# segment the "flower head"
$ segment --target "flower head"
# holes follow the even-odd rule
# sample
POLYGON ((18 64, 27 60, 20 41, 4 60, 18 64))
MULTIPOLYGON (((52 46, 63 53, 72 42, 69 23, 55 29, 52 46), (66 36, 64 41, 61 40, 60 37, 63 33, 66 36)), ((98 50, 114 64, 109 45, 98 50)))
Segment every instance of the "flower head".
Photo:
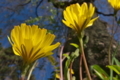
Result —
POLYGON ((37 27, 39 26, 35 25, 31 25, 33 26, 27 25, 24 23, 19 26, 16 26, 13 28, 11 32, 10 37, 8 37, 10 43, 11 43, 13 50, 16 56, 17 55, 22 57, 24 62, 28 64, 29 64, 40 58, 48 56, 53 54, 52 51, 53 50, 59 46, 61 44, 58 42, 55 44, 51 45, 55 38, 55 35, 53 34, 47 33, 47 30, 45 29, 41 29, 37 27))
POLYGON ((120 10, 120 0, 108 0, 108 1, 111 5, 116 11, 120 10))
POLYGON ((93 19, 91 19, 94 13, 95 9, 95 7, 92 7, 94 6, 90 3, 89 7, 86 3, 84 3, 80 6, 77 2, 76 4, 73 4, 67 7, 66 10, 63 11, 64 20, 61 21, 67 26, 71 28, 76 31, 78 32, 76 33, 79 33, 86 28, 93 25, 93 22, 99 17, 97 17, 93 19))

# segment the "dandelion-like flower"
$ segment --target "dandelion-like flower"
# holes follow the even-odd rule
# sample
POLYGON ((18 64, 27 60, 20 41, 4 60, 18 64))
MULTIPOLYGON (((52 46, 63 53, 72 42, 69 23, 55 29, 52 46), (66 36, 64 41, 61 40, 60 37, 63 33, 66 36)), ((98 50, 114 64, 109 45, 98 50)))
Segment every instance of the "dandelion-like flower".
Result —
POLYGON ((77 3, 75 4, 73 4, 67 7, 66 10, 63 11, 64 20, 61 21, 67 26, 71 28, 76 31, 77 31, 78 34, 83 30, 88 27, 93 25, 93 22, 99 17, 97 17, 93 19, 91 19, 94 14, 95 8, 90 2, 89 6, 88 7, 87 3, 83 3, 81 6, 77 3))
POLYGON ((24 62, 27 64, 29 64, 40 58, 48 56, 53 54, 52 51, 53 50, 59 46, 61 44, 58 42, 55 44, 51 45, 55 38, 55 35, 53 34, 47 33, 47 30, 45 29, 41 29, 37 27, 39 26, 35 25, 31 25, 33 26, 27 25, 24 23, 23 22, 20 26, 16 26, 12 29, 11 33, 9 38, 8 36, 8 39, 12 46, 14 54, 22 57, 24 62))
POLYGON ((117 11, 120 10, 120 0, 108 0, 108 1, 113 8, 117 11))

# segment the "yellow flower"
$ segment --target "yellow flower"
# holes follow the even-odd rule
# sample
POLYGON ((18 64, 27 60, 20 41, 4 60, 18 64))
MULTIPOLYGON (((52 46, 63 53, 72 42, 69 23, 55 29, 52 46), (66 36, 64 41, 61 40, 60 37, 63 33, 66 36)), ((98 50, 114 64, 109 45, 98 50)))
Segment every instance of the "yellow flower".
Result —
POLYGON ((108 1, 111 5, 116 11, 120 10, 120 0, 108 0, 108 1))
POLYGON ((55 44, 51 45, 55 38, 55 35, 53 34, 47 33, 47 30, 45 29, 41 29, 37 27, 39 26, 35 25, 31 25, 33 26, 27 25, 24 23, 22 24, 20 25, 22 26, 16 26, 13 28, 11 32, 10 37, 8 37, 8 39, 12 46, 13 50, 16 56, 17 55, 22 57, 24 62, 28 64, 29 64, 40 58, 48 56, 53 54, 52 51, 53 50, 59 46, 61 44, 58 42, 55 44))
POLYGON ((94 6, 93 8, 93 6, 90 2, 89 7, 88 7, 87 3, 84 3, 80 6, 78 3, 74 4, 73 4, 67 7, 66 10, 63 11, 64 20, 61 21, 67 26, 71 28, 76 31, 77 31, 78 34, 83 30, 88 27, 93 25, 93 22, 99 17, 97 17, 93 19, 91 19, 94 14, 95 8, 94 6))

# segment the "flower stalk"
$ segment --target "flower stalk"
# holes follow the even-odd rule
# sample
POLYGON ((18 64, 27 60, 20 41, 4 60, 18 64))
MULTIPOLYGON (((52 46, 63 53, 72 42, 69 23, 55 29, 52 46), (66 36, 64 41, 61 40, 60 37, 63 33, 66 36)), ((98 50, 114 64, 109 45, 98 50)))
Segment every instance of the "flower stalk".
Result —
POLYGON ((78 55, 80 56, 80 68, 79 68, 80 80, 83 80, 82 75, 82 55, 78 55))
POLYGON ((29 71, 28 75, 27 80, 30 80, 30 78, 32 74, 33 70, 34 70, 38 63, 39 62, 35 61, 29 71))
MULTIPOLYGON (((81 58, 82 55, 82 57, 88 77, 89 80, 92 80, 90 73, 88 68, 87 61, 86 61, 85 53, 84 54, 83 39, 81 37, 79 37, 80 49, 81 50, 81 55, 80 58, 81 58)), ((81 70, 81 65, 80 65, 80 70, 81 70)), ((80 62, 81 62, 81 59, 80 59, 80 62)), ((80 77, 82 76, 80 75, 80 77)), ((81 63, 80 63, 81 64, 81 63)), ((81 73, 80 73, 81 74, 81 73)), ((81 79, 81 78, 80 79, 81 79)))
POLYGON ((30 66, 28 65, 23 65, 22 68, 21 72, 21 76, 20 80, 26 80, 28 72, 30 66))
POLYGON ((60 52, 60 80, 63 80, 63 72, 62 61, 63 63, 62 55, 63 49, 64 47, 62 45, 60 52))

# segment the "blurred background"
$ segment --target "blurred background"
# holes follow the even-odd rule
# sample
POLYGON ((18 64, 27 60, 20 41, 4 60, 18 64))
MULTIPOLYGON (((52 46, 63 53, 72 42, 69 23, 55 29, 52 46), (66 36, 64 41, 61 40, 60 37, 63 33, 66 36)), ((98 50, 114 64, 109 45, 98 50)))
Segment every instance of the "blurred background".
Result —
MULTIPOLYGON (((65 26, 61 21, 63 19, 62 12, 65 8, 67 6, 71 4, 79 2, 79 3, 88 2, 92 2, 96 7, 96 13, 99 17, 100 21, 106 24, 106 28, 108 31, 110 35, 111 33, 111 27, 113 26, 113 22, 115 22, 113 16, 112 16, 108 14, 113 14, 113 8, 108 4, 107 0, 0 0, 0 80, 18 80, 19 76, 20 78, 19 64, 21 61, 19 57, 14 55, 14 54, 12 51, 11 46, 8 41, 7 36, 11 35, 10 34, 11 29, 16 25, 20 25, 22 23, 26 23, 30 25, 36 24, 37 25, 42 28, 46 28, 49 29, 50 32, 56 34, 56 41, 58 41, 62 43, 63 46, 67 39, 67 34, 69 29, 66 27, 65 26)), ((43 59, 38 60, 39 62, 38 66, 35 69, 32 76, 31 80, 50 80, 50 77, 51 79, 53 75, 52 72, 54 71, 54 67, 51 64, 46 58, 41 58, 43 59)), ((118 27, 114 37, 114 38, 118 43, 120 39, 119 29, 118 27)), ((56 56, 60 53, 57 52, 59 51, 57 50, 53 52, 56 54, 52 55, 58 60, 56 56)), ((117 19, 119 20, 120 13, 118 11, 117 15, 118 15, 117 19)), ((120 26, 116 23, 114 24, 116 30, 116 26, 120 26)))

